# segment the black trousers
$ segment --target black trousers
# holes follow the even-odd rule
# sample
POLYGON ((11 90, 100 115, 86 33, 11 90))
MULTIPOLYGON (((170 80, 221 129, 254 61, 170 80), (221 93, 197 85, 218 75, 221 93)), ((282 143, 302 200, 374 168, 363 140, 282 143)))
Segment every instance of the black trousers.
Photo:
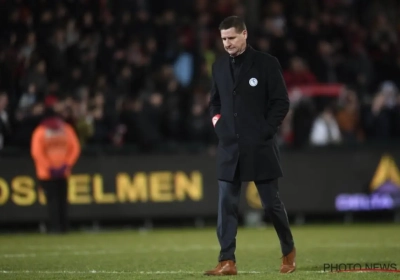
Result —
POLYGON ((68 205, 67 198, 67 179, 55 179, 53 180, 39 180, 39 184, 43 189, 46 196, 47 203, 48 219, 48 233, 60 233, 67 232, 68 228, 68 224, 67 205, 68 205))
MULTIPOLYGON (((236 245, 236 239, 238 224, 238 212, 241 190, 241 183, 236 173, 236 179, 232 182, 218 180, 219 188, 218 219, 217 234, 220 245, 220 250, 219 261, 230 260, 236 261, 235 255, 236 245)), ((282 254, 286 255, 292 251, 294 243, 287 216, 286 209, 279 196, 278 179, 261 181, 255 183, 266 215, 270 217, 280 242, 282 254)))

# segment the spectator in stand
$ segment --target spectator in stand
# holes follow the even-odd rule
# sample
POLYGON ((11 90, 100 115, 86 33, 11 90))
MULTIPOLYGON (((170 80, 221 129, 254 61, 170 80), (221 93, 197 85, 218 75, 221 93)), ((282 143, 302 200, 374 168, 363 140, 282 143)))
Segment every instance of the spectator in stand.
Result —
POLYGON ((334 145, 339 144, 342 140, 341 133, 337 122, 335 116, 335 109, 333 104, 328 104, 323 110, 316 118, 313 123, 312 130, 311 128, 310 142, 312 146, 321 146, 334 145))
POLYGON ((336 116, 337 122, 342 135, 343 141, 345 143, 353 143, 362 142, 365 136, 362 127, 360 114, 361 110, 357 94, 355 91, 347 87, 342 93, 338 101, 338 110, 336 116))
POLYGON ((37 99, 36 92, 37 87, 36 86, 34 83, 30 83, 32 84, 29 84, 26 90, 26 92, 24 92, 19 101, 18 108, 21 112, 25 111, 29 108, 36 103, 37 99))
MULTIPOLYGON (((371 100, 384 81, 390 81, 400 88, 400 42, 397 30, 400 1, 290 1, 286 0, 260 1, 257 10, 244 0, 160 1, 56 1, 0 1, 0 92, 7 92, 7 137, 4 146, 27 147, 29 136, 42 117, 44 99, 52 95, 61 100, 67 100, 65 112, 76 131, 80 131, 81 144, 121 145, 124 137, 126 145, 134 144, 141 146, 153 143, 143 150, 152 150, 162 138, 167 142, 185 144, 189 140, 188 119, 195 120, 199 125, 202 111, 192 103, 198 88, 210 92, 211 65, 224 51, 216 29, 223 17, 234 14, 250 17, 249 26, 250 31, 249 43, 257 50, 268 52, 278 58, 283 68, 288 87, 321 83, 341 83, 354 88, 358 96, 357 107, 352 97, 339 99, 338 123, 345 143, 364 135, 365 142, 381 139, 392 140, 400 135, 398 121, 399 107, 386 107, 386 98, 378 95, 370 105, 371 100), (104 104, 91 105, 94 96, 100 91, 104 97, 104 104), (87 108, 76 115, 77 100, 87 108), (149 130, 148 123, 159 125, 154 132, 149 130), (31 104, 22 112, 19 108, 20 104, 31 104), (142 136, 135 135, 137 126, 143 132, 142 136), (149 101, 148 93, 159 92, 149 101), (123 111, 115 109, 122 102, 123 111), (34 84, 35 94, 24 94, 33 91, 34 84)), ((316 116, 312 109, 320 98, 312 96, 292 108, 282 130, 284 142, 300 147, 309 142, 311 126, 316 116)), ((208 145, 216 145, 211 140, 208 145)))
POLYGON ((303 59, 299 57, 293 57, 290 62, 290 68, 284 72, 284 78, 288 88, 289 89, 296 86, 302 86, 316 84, 317 80, 315 76, 308 68, 308 67, 303 59))
POLYGON ((0 150, 5 146, 3 145, 8 144, 8 141, 11 135, 11 130, 8 112, 7 113, 8 101, 8 97, 6 92, 0 92, 0 150))
POLYGON ((398 102, 399 96, 398 89, 394 83, 389 81, 385 81, 381 86, 379 90, 373 99, 371 107, 366 114, 365 122, 366 130, 370 139, 379 140, 384 140, 386 141, 396 136, 396 129, 398 132, 398 127, 395 126, 399 124, 398 117, 398 109, 399 111, 398 102))

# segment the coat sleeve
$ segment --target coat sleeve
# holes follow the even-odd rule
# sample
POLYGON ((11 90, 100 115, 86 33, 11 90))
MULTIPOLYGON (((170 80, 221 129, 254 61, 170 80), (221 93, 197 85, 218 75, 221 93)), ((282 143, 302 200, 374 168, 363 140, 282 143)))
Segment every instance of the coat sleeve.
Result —
POLYGON ((266 118, 267 124, 268 136, 271 137, 275 134, 280 126, 289 110, 289 106, 290 104, 287 91, 286 85, 283 77, 281 65, 275 57, 271 57, 273 58, 267 63, 268 67, 268 99, 269 101, 266 110, 266 118))
POLYGON ((213 64, 212 71, 212 82, 210 96, 209 106, 209 110, 211 118, 213 118, 215 115, 220 114, 221 110, 221 104, 219 92, 215 81, 214 69, 214 65, 213 64))
POLYGON ((51 165, 49 160, 46 156, 43 138, 44 134, 44 130, 42 126, 38 126, 34 131, 31 138, 31 155, 34 161, 36 166, 42 168, 43 170, 47 170, 49 169, 51 165))
POLYGON ((67 164, 72 167, 76 162, 77 161, 81 151, 81 149, 79 141, 73 129, 70 125, 67 125, 68 141, 68 155, 66 161, 67 164))

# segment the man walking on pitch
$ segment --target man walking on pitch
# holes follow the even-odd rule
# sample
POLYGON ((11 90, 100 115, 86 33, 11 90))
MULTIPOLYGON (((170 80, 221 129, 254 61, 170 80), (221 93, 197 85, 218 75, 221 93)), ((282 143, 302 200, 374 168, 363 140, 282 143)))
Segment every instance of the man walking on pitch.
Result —
POLYGON ((206 271, 204 275, 236 275, 237 271, 235 258, 238 208, 242 182, 254 181, 258 191, 265 213, 269 215, 279 238, 283 256, 280 273, 289 273, 295 271, 295 261, 296 251, 285 208, 279 197, 278 178, 283 176, 280 161, 279 151, 276 140, 276 133, 287 113, 289 108, 289 101, 285 83, 282 77, 282 69, 277 59, 270 55, 256 51, 247 44, 247 32, 245 23, 240 17, 232 16, 222 21, 219 28, 224 47, 228 55, 222 56, 213 64, 212 73, 213 79, 210 102, 210 112, 215 131, 219 141, 217 153, 217 172, 219 188, 218 221, 217 234, 221 248, 217 266, 212 270, 206 271))

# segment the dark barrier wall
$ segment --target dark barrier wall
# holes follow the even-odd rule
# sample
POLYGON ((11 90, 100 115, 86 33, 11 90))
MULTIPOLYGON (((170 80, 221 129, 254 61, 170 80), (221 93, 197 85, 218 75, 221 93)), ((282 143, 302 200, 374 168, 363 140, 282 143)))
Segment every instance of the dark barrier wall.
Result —
MULTIPOLYGON (((82 156, 74 170, 69 182, 69 190, 70 216, 72 220, 143 218, 147 217, 188 217, 215 216, 217 211, 218 188, 215 176, 215 159, 204 155, 142 156, 102 155, 104 156, 82 156)), ((284 177, 281 181, 281 197, 285 204, 289 213, 334 213, 340 211, 361 211, 377 209, 390 209, 399 204, 400 176, 396 163, 400 163, 400 147, 387 149, 356 149, 315 150, 304 152, 286 151, 282 153, 282 165, 284 169, 284 177)), ((33 221, 43 220, 45 216, 45 197, 36 184, 32 162, 29 157, 7 158, 0 159, 0 222, 33 221)), ((261 208, 256 190, 252 182, 243 184, 241 211, 261 208)))

